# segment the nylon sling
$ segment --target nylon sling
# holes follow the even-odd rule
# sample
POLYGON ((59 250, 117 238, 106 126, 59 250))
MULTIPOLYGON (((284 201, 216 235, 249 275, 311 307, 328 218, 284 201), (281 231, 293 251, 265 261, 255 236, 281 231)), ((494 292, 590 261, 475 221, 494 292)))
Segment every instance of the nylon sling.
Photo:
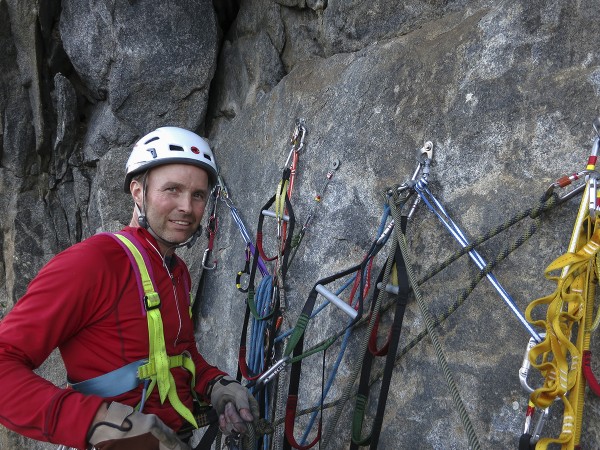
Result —
POLYGON ((590 200, 589 189, 583 195, 568 251, 556 259, 545 269, 545 277, 558 283, 554 293, 531 302, 526 309, 526 317, 532 323, 545 329, 546 333, 545 339, 530 350, 529 357, 532 366, 539 370, 544 378, 543 386, 533 391, 529 399, 539 408, 548 408, 557 397, 562 400, 564 409, 562 430, 558 438, 541 438, 535 448, 544 449, 553 444, 561 444, 562 448, 572 449, 579 444, 583 406, 583 399, 585 380, 582 368, 582 358, 589 349, 590 339, 590 332, 595 286, 597 280, 595 263, 600 247, 600 217, 593 220, 589 217, 587 208, 590 200), (547 307, 545 320, 533 320, 532 311, 539 306, 547 307), (575 342, 572 342, 572 334, 577 331, 575 342), (551 275, 558 271, 562 272, 558 275, 551 275))
MULTIPOLYGON (((259 217, 257 228, 257 246, 260 250, 254 253, 252 263, 247 290, 246 308, 240 341, 238 356, 238 372, 237 377, 240 381, 242 377, 251 381, 256 380, 261 374, 251 374, 246 360, 247 352, 247 345, 248 327, 251 315, 258 321, 264 321, 272 319, 269 333, 270 339, 268 345, 268 353, 270 353, 274 343, 274 339, 276 331, 275 328, 280 312, 280 298, 276 292, 275 299, 275 303, 272 307, 272 311, 264 315, 260 314, 256 307, 255 297, 256 291, 255 282, 257 269, 260 256, 262 252, 262 233, 264 218, 262 212, 259 217)), ((289 219, 288 233, 285 246, 291 248, 295 219, 291 203, 286 195, 284 195, 284 204, 288 211, 289 219)), ((289 252, 284 252, 281 264, 283 278, 287 273, 289 252)), ((261 210, 268 210, 276 200, 276 196, 272 196, 261 210)))
POLYGON ((361 263, 343 271, 317 281, 311 291, 284 350, 282 362, 287 360, 292 365, 288 390, 288 397, 286 405, 284 450, 294 448, 304 450, 314 447, 320 441, 322 426, 322 416, 320 419, 317 434, 311 443, 306 445, 299 445, 294 436, 294 427, 303 359, 311 355, 329 348, 336 340, 361 319, 363 314, 364 272, 371 259, 378 253, 385 244, 392 226, 388 227, 377 240, 373 242, 367 254, 361 263), (314 308, 318 294, 317 286, 324 286, 356 272, 359 272, 360 281, 357 316, 347 324, 345 328, 326 340, 320 345, 304 352, 304 342, 305 332, 314 308))
MULTIPOLYGON (((397 279, 398 293, 395 299, 395 309, 393 322, 386 342, 381 349, 376 349, 376 340, 379 318, 377 314, 372 332, 369 338, 369 351, 365 353, 363 361, 352 425, 352 441, 349 449, 356 450, 360 446, 370 445, 371 450, 377 448, 392 377, 395 364, 395 359, 399 343, 404 315, 410 292, 410 286, 403 257, 399 247, 395 246, 393 257, 395 263, 392 270, 392 276, 395 272, 397 279), (365 415, 365 411, 370 389, 369 384, 372 365, 375 356, 385 356, 386 356, 385 364, 376 413, 370 434, 363 439, 360 435, 365 415)), ((384 270, 383 268, 378 278, 378 284, 383 280, 384 270)), ((379 295, 379 290, 377 286, 373 297, 379 295)), ((372 302, 372 306, 376 303, 372 302)))

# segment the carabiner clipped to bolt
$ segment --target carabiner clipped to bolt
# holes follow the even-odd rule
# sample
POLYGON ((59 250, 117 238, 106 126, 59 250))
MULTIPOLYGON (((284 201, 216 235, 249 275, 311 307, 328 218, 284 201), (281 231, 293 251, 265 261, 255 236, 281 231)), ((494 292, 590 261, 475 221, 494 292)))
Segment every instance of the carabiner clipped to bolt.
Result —
MULTIPOLYGON (((426 141, 422 148, 418 150, 416 155, 417 165, 411 178, 396 187, 396 192, 399 196, 399 200, 409 212, 401 212, 407 219, 411 219, 417 207, 421 200, 421 197, 417 195, 410 205, 406 207, 409 199, 415 192, 416 185, 426 186, 427 184, 433 157, 433 143, 430 141, 426 141)), ((391 191, 387 195, 391 195, 395 192, 391 191)))
POLYGON ((304 146, 304 141, 306 133, 306 128, 304 124, 305 123, 304 119, 299 119, 296 121, 296 125, 290 139, 291 149, 288 155, 284 168, 289 166, 293 156, 298 154, 304 146))

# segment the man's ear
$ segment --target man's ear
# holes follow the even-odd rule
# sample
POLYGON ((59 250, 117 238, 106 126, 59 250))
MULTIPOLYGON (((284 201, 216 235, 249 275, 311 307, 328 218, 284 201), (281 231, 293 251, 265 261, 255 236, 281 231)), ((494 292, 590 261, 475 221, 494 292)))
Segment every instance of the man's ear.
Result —
POLYGON ((130 191, 133 199, 136 204, 141 205, 143 202, 143 188, 142 184, 140 180, 132 179, 130 183, 130 191))

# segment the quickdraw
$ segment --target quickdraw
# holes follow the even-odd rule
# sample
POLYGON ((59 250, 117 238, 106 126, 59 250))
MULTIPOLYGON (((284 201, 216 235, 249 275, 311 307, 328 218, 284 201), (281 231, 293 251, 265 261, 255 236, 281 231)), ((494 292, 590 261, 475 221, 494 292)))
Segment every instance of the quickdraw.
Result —
POLYGON ((256 251, 253 256, 252 265, 248 274, 248 288, 242 288, 240 282, 241 275, 248 272, 249 256, 247 251, 244 271, 239 271, 235 287, 247 293, 246 309, 240 342, 238 358, 238 380, 245 378, 248 382, 247 386, 257 398, 261 407, 261 413, 268 418, 269 399, 268 392, 260 390, 260 384, 256 387, 256 381, 265 379, 274 369, 269 369, 270 362, 275 358, 275 336, 282 322, 285 305, 283 284, 289 265, 289 254, 292 247, 291 243, 293 236, 295 218, 290 199, 296 176, 299 154, 304 145, 306 130, 302 119, 296 121, 296 126, 290 140, 292 146, 283 170, 282 177, 275 194, 263 207, 259 215, 256 237, 256 251), (275 217, 277 224, 277 233, 276 254, 272 257, 266 256, 263 246, 263 225, 265 217, 275 217), (275 261, 273 275, 264 274, 257 291, 255 287, 256 269, 261 258, 265 261, 275 261), (250 354, 249 362, 246 361, 247 351, 248 327, 252 318, 252 333, 250 337, 250 354), (274 211, 269 210, 273 206, 274 211))
MULTIPOLYGON (((584 401, 586 354, 589 350, 593 315, 595 286, 598 280, 597 256, 600 250, 600 216, 596 213, 599 207, 597 181, 599 175, 595 166, 600 145, 599 120, 594 121, 596 135, 586 169, 586 185, 579 208, 567 252, 553 261, 545 270, 545 277, 556 282, 557 287, 554 293, 531 302, 526 309, 527 320, 546 331, 544 339, 529 350, 529 363, 540 372, 543 378, 543 385, 530 393, 530 406, 545 410, 559 398, 563 404, 563 425, 560 435, 555 438, 542 437, 534 444, 532 436, 529 440, 530 445, 535 444, 536 449, 544 449, 553 444, 560 444, 564 450, 579 447, 584 401), (534 318, 534 312, 539 306, 546 310, 545 320, 534 318)), ((529 435, 527 427, 522 438, 524 449, 529 435)))
MULTIPOLYGON (((220 198, 227 206, 230 210, 231 215, 238 228, 243 239, 246 245, 247 250, 254 256, 256 249, 251 237, 240 215, 238 210, 232 200, 229 192, 221 175, 219 175, 218 180, 220 188, 220 198)), ((263 260, 259 258, 257 263, 261 275, 264 276, 268 274, 268 270, 263 260)))
MULTIPOLYGON (((242 376, 246 379, 251 381, 256 380, 260 377, 261 373, 251 373, 246 360, 247 346, 246 348, 247 334, 247 330, 251 314, 256 321, 265 321, 270 319, 277 319, 276 315, 280 308, 279 301, 279 297, 275 292, 273 296, 275 303, 269 308, 269 312, 261 314, 256 306, 255 299, 256 290, 255 283, 256 272, 258 265, 259 256, 257 251, 254 255, 249 277, 249 282, 247 290, 247 306, 243 323, 238 358, 238 377, 240 380, 242 376)), ((262 231, 265 214, 261 212, 269 209, 275 201, 275 195, 263 206, 260 214, 257 229, 257 248, 262 239, 262 231)), ((286 193, 285 198, 285 203, 289 213, 289 226, 291 231, 293 231, 295 220, 291 204, 286 193)), ((284 278, 287 271, 287 259, 288 253, 285 253, 281 265, 281 274, 284 278)), ((286 246, 291 246, 292 233, 287 236, 286 246)), ((277 324, 275 320, 272 324, 277 324)), ((274 332, 270 335, 274 336, 274 332)), ((272 347, 271 343, 268 347, 272 347)))

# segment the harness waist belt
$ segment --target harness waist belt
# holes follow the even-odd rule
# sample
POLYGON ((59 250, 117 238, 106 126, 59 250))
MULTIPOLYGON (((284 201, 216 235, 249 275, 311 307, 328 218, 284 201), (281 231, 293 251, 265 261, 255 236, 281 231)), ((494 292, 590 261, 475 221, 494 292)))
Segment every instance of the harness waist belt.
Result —
MULTIPOLYGON (((148 379, 156 375, 156 367, 146 359, 141 359, 107 373, 91 379, 76 383, 68 382, 70 387, 77 391, 87 395, 97 395, 105 398, 110 397, 114 397, 134 389, 146 379, 148 379)), ((194 374, 193 360, 188 355, 182 354, 169 357, 169 369, 177 367, 182 367, 194 374)))
POLYGON ((114 397, 134 389, 143 381, 138 376, 138 368, 148 363, 148 360, 143 359, 131 363, 110 372, 91 379, 76 383, 69 382, 69 386, 77 391, 87 395, 97 395, 103 397, 114 397))

